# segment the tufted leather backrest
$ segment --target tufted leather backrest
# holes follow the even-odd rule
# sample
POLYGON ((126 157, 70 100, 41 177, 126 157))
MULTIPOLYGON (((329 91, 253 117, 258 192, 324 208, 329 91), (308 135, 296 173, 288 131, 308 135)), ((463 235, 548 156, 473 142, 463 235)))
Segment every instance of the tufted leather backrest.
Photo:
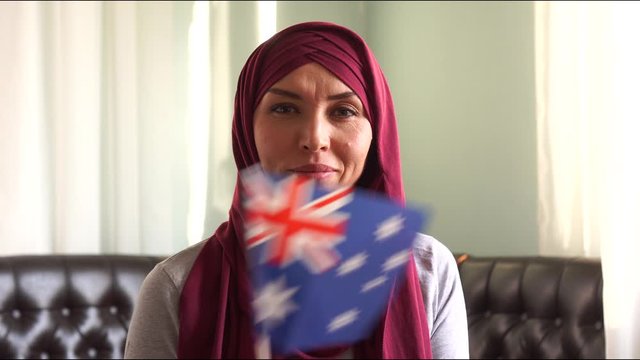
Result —
MULTIPOLYGON (((0 257, 0 358, 122 358, 127 329, 139 288, 145 276, 162 257, 115 255, 43 255, 0 257)), ((602 326, 602 278, 600 262, 596 260, 538 257, 478 257, 458 256, 459 267, 468 312, 470 351, 471 358, 604 358, 604 334, 602 326)))
POLYGON ((42 255, 38 256, 18 256, 0 257, 0 358, 122 358, 127 331, 134 304, 142 281, 161 257, 116 255, 42 255))
POLYGON ((602 274, 599 260, 541 257, 493 258, 470 257, 458 262, 467 308, 471 358, 604 358, 605 352, 603 322, 602 291, 602 274))

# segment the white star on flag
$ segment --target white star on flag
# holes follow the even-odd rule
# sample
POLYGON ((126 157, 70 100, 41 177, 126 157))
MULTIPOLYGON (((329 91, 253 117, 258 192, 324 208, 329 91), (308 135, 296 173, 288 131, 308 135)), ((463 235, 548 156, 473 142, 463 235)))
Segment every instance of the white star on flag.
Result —
POLYGON ((277 280, 273 281, 264 286, 258 293, 253 301, 253 305, 255 312, 255 323, 259 323, 265 321, 271 324, 276 323, 281 321, 290 313, 298 309, 296 304, 291 301, 291 297, 298 291, 298 287, 286 289, 286 278, 282 276, 277 280))
POLYGON ((368 291, 385 283, 387 279, 386 275, 381 275, 367 282, 362 286, 361 291, 363 293, 368 291))
POLYGON ((388 258, 387 259, 383 265, 383 271, 386 271, 385 272, 402 265, 408 261, 410 252, 406 250, 402 250, 402 251, 396 253, 392 255, 388 258))
POLYGON ((368 256, 365 252, 361 252, 344 261, 337 269, 338 276, 342 276, 354 271, 358 269, 364 265, 368 256))
POLYGON ((327 327, 328 332, 333 332, 350 324, 354 322, 358 316, 360 312, 357 308, 353 308, 334 317, 327 327))
POLYGON ((391 217, 380 223, 375 231, 376 241, 381 241, 386 239, 394 235, 400 231, 404 226, 404 218, 399 214, 391 217))

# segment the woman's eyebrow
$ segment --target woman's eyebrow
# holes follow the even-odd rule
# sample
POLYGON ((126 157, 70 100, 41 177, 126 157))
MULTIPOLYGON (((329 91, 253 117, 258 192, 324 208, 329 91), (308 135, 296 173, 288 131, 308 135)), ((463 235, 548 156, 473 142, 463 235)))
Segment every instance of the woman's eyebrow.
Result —
MULTIPOLYGON (((267 92, 277 95, 288 97, 300 100, 302 99, 302 96, 294 92, 274 87, 267 90, 267 92)), ((339 94, 331 95, 326 98, 329 100, 337 100, 346 98, 356 96, 355 92, 351 91, 347 91, 339 94)))
POLYGON ((301 96, 294 92, 289 91, 278 88, 273 87, 269 89, 266 91, 277 95, 284 96, 292 98, 301 100, 302 98, 301 96))
POLYGON ((347 91, 349 92, 344 92, 339 94, 333 95, 331 95, 327 98, 330 100, 337 100, 346 98, 354 96, 356 96, 356 94, 352 91, 347 91))

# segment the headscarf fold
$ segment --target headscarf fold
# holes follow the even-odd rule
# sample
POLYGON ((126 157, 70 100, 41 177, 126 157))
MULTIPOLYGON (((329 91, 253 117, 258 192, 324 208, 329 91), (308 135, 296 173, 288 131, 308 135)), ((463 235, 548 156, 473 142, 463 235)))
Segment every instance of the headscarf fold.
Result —
MULTIPOLYGON (((397 126, 392 99, 386 80, 376 59, 362 38, 353 31, 335 24, 323 22, 309 22, 291 26, 281 31, 255 49, 248 59, 239 76, 235 100, 232 133, 233 152, 238 171, 259 162, 253 131, 254 111, 265 92, 279 80, 298 67, 315 61, 331 72, 355 92, 362 102, 373 131, 373 139, 362 175, 356 185, 383 194, 404 205, 397 126)), ((249 275, 244 254, 243 229, 239 183, 238 179, 228 218, 204 244, 189 274, 182 291, 180 301, 180 323, 178 345, 178 358, 255 358, 249 275)), ((403 281, 394 284, 392 297, 378 325, 369 338, 352 345, 356 358, 432 358, 424 303, 414 261, 409 261, 403 281)), ((323 353, 319 351, 310 354, 298 353, 297 357, 312 357, 323 353)))

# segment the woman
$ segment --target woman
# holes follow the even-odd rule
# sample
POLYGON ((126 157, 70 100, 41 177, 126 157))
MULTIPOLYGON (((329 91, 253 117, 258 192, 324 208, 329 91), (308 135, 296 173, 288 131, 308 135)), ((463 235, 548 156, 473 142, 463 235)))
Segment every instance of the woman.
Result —
MULTIPOLYGON (((384 194, 400 203, 404 202, 396 121, 390 92, 380 67, 362 38, 346 28, 330 23, 313 22, 294 25, 280 32, 261 45, 251 54, 239 77, 233 120, 233 151, 238 171, 259 162, 266 171, 303 173, 329 185, 354 185, 384 194)), ((212 237, 177 254, 157 265, 144 281, 129 329, 125 357, 254 358, 255 354, 249 282, 242 244, 242 218, 237 184, 228 222, 222 224, 212 237)), ((390 302, 379 324, 368 339, 342 347, 288 355, 295 357, 388 358, 468 358, 466 312, 458 272, 451 252, 435 239, 419 233, 415 243, 414 262, 409 262, 404 284, 397 284, 397 295, 390 302)))

